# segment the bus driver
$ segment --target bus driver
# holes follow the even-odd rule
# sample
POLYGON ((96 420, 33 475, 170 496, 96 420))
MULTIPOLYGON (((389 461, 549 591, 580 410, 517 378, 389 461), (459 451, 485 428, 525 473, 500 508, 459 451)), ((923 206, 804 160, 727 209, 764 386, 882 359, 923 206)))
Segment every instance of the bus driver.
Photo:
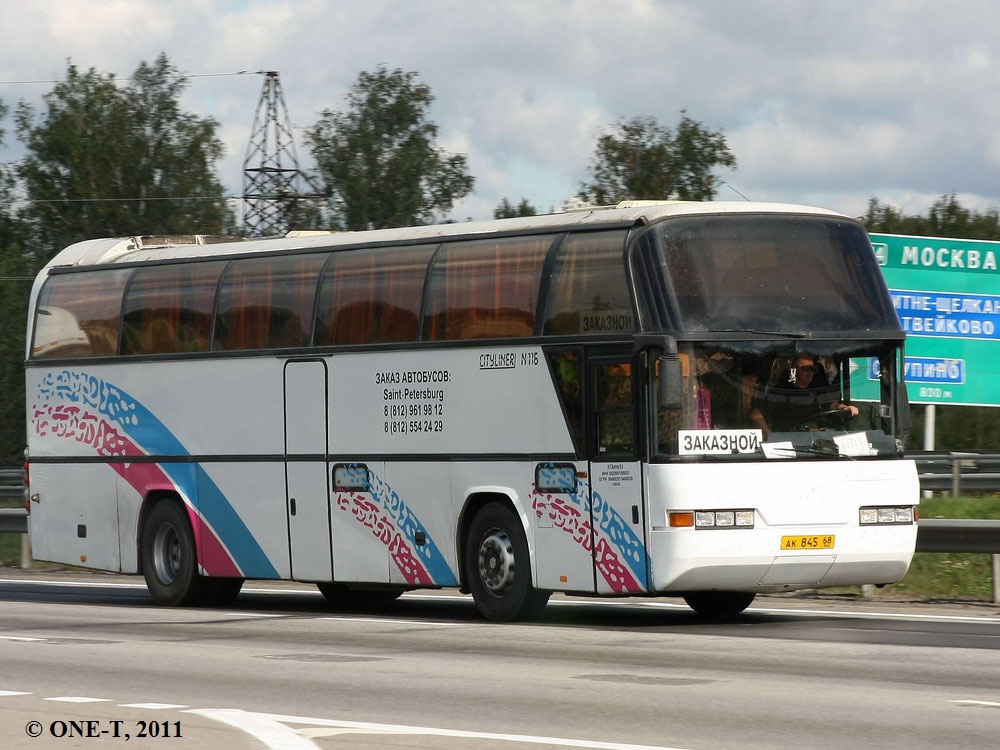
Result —
POLYGON ((814 355, 803 354, 796 357, 789 368, 780 373, 776 381, 755 404, 750 415, 753 424, 763 430, 765 437, 773 431, 788 431, 806 428, 806 424, 823 412, 841 410, 845 421, 857 415, 859 411, 856 406, 845 404, 836 399, 836 389, 831 383, 825 369, 814 355))

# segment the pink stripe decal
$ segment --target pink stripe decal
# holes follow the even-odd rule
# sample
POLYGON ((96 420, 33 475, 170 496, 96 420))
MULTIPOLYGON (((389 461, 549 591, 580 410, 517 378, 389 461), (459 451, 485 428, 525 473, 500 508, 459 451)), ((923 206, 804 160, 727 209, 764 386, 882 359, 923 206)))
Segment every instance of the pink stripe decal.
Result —
POLYGON ((572 496, 572 502, 562 497, 538 492, 536 488, 534 492, 533 509, 536 514, 547 513, 554 527, 561 529, 572 537, 575 543, 593 557, 595 567, 614 592, 622 593, 643 592, 645 589, 632 572, 622 561, 612 541, 605 535, 595 531, 589 520, 589 514, 582 511, 576 506, 577 496, 572 496))
POLYGON ((413 553, 406 540, 396 527, 393 521, 378 504, 369 499, 367 493, 351 492, 337 492, 336 499, 337 507, 341 510, 352 514, 358 523, 368 528, 375 537, 386 546, 391 558, 408 583, 431 585, 435 583, 427 570, 421 562, 413 553))
MULTIPOLYGON (((93 448, 98 455, 105 457, 146 456, 136 444, 102 416, 73 405, 56 405, 44 403, 35 406, 32 423, 40 436, 53 435, 75 441, 93 448)), ((241 572, 215 533, 190 505, 189 501, 159 465, 150 463, 130 463, 121 462, 109 464, 141 497, 146 497, 150 490, 169 489, 178 493, 183 499, 191 521, 203 574, 211 576, 240 576, 241 572)))

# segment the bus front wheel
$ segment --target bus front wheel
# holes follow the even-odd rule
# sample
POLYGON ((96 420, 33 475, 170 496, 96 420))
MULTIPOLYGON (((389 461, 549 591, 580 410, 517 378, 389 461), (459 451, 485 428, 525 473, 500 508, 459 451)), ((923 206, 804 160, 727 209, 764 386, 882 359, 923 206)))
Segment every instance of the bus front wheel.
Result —
POLYGON ((528 545, 521 522, 515 513, 505 504, 490 502, 475 515, 468 530, 464 548, 466 578, 478 610, 488 619, 502 621, 534 618, 540 615, 549 598, 549 592, 536 589, 532 586, 528 545))
POLYGON ((186 510, 179 502, 164 500, 156 503, 145 522, 142 534, 142 563, 144 577, 150 593, 158 603, 170 606, 188 606, 203 603, 213 592, 212 581, 197 574, 197 557, 194 536, 186 510))
POLYGON ((733 617, 744 611, 754 600, 756 594, 743 592, 709 591, 689 593, 683 597, 688 606, 697 613, 704 616, 718 618, 733 617))

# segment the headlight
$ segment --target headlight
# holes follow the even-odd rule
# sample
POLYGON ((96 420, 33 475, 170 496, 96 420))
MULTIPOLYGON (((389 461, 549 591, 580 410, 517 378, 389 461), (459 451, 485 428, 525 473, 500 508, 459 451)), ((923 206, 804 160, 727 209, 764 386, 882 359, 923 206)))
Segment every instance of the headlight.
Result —
POLYGON ((859 508, 859 524, 864 525, 911 525, 915 522, 916 514, 914 506, 872 506, 859 508))
MULTIPOLYGON (((749 528, 753 528, 755 520, 755 509, 734 509, 732 510, 699 510, 693 512, 695 528, 702 529, 749 528)), ((683 525, 674 522, 674 516, 682 514, 670 513, 668 520, 671 526, 683 525)))

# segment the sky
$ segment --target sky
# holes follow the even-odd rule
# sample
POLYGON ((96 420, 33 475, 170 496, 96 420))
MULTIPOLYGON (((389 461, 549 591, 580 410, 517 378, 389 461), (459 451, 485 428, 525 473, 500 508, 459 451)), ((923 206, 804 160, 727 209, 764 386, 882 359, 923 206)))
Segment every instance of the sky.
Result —
MULTIPOLYGON (((0 100, 12 108, 21 100, 37 105, 66 72, 67 63, 125 78, 162 52, 190 80, 180 102, 187 113, 214 119, 227 150, 218 175, 238 206, 251 130, 267 69, 278 72, 302 168, 312 167, 302 130, 318 122, 323 110, 346 111, 346 94, 362 72, 384 67, 415 72, 435 97, 427 115, 438 127, 438 145, 448 152, 466 154, 475 191, 456 205, 449 219, 487 219, 505 197, 515 204, 523 198, 543 212, 561 209, 587 179, 597 138, 624 118, 653 117, 660 125, 675 128, 683 112, 709 130, 722 132, 738 166, 719 170, 718 199, 783 201, 818 205, 854 216, 863 216, 871 197, 909 213, 925 213, 940 196, 954 193, 965 208, 1000 209, 1000 4, 993 0, 295 0, 0 0, 0 100)), ((10 115, 0 125, 7 131, 0 162, 19 158, 10 115)))

